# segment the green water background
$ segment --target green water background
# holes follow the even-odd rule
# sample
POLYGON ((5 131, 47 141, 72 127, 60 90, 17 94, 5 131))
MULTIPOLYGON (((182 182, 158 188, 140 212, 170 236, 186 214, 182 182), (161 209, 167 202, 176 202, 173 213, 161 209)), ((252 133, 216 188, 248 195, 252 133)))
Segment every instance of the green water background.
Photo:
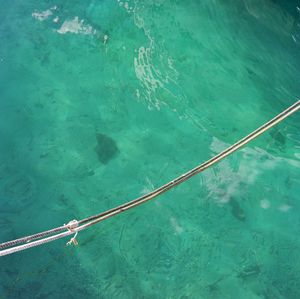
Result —
MULTIPOLYGON (((148 192, 209 158, 269 119, 294 102, 300 93, 300 18, 296 8, 297 2, 271 1, 197 0, 179 1, 172 0, 134 1, 91 0, 85 1, 1 1, 0 24, 0 242, 61 225, 74 218, 80 219, 110 208, 148 192), (97 145, 98 133, 103 137, 97 145)), ((300 155, 299 112, 236 154, 153 202, 106 221, 78 235, 79 247, 65 247, 67 239, 0 259, 0 298, 281 298, 300 298, 300 240, 299 233, 300 155)))

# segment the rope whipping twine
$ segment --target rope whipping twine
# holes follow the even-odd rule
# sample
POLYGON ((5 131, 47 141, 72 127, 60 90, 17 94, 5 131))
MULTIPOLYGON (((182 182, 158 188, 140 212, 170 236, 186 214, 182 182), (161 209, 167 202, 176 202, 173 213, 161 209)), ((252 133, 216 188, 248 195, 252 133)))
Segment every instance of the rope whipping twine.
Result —
POLYGON ((215 156, 207 161, 199 165, 164 185, 144 195, 126 203, 101 213, 79 220, 73 220, 68 223, 56 228, 7 242, 0 244, 0 256, 4 256, 33 247, 35 247, 70 235, 75 234, 67 244, 68 245, 72 244, 77 245, 76 237, 79 231, 81 231, 104 220, 140 205, 156 197, 180 184, 208 168, 212 166, 231 154, 279 123, 300 109, 300 100, 299 100, 288 108, 266 123, 248 135, 215 156))

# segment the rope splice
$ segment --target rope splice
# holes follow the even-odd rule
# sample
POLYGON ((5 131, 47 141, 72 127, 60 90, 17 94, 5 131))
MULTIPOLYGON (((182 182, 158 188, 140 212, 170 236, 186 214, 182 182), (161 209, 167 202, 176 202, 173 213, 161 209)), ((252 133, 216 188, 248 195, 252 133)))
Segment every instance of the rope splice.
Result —
POLYGON ((63 238, 75 233, 75 234, 67 244, 72 244, 77 245, 78 243, 76 239, 78 232, 96 224, 106 219, 114 216, 144 203, 156 197, 180 184, 217 163, 242 147, 282 121, 300 109, 300 100, 260 127, 234 144, 230 146, 212 158, 178 177, 166 184, 152 191, 147 194, 121 205, 101 213, 86 218, 78 221, 77 220, 73 220, 62 226, 49 230, 0 244, 0 256, 4 256, 33 247, 34 247, 63 238))

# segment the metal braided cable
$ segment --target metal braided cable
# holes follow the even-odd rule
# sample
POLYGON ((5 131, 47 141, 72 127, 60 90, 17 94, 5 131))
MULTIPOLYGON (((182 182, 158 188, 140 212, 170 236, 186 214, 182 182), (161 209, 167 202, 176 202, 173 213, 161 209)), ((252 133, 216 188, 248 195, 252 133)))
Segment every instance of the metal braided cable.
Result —
POLYGON ((101 217, 103 217, 117 210, 126 209, 130 206, 135 203, 142 202, 149 200, 157 196, 162 193, 167 191, 193 176, 204 170, 208 167, 224 158, 244 145, 260 135, 290 115, 297 111, 300 107, 300 100, 291 106, 263 125, 254 131, 226 149, 209 160, 196 167, 184 174, 171 181, 164 185, 152 191, 145 195, 109 210, 86 218, 79 221, 78 222, 79 225, 101 217))
POLYGON ((65 237, 75 232, 78 232, 99 222, 135 207, 152 199, 182 183, 198 173, 203 171, 239 149, 283 120, 300 109, 300 100, 257 129, 248 135, 226 149, 212 158, 166 184, 145 195, 109 210, 99 214, 88 217, 77 222, 78 226, 70 231, 68 224, 51 230, 50 230, 30 236, 7 242, 0 244, 0 248, 6 247, 11 245, 4 245, 7 244, 11 244, 13 245, 18 243, 18 241, 24 242, 26 239, 30 241, 39 236, 45 236, 65 229, 69 229, 68 231, 26 244, 6 249, 0 251, 0 256, 2 256, 37 246, 65 237))
POLYGON ((25 243, 51 235, 62 231, 67 229, 69 227, 66 225, 64 225, 59 227, 45 231, 28 236, 24 237, 14 240, 2 243, 1 245, 0 243, 0 249, 3 249, 9 247, 14 246, 21 243, 25 243))
POLYGON ((0 256, 4 256, 7 255, 20 251, 24 250, 41 245, 53 241, 66 237, 72 234, 74 234, 74 232, 68 230, 68 231, 63 232, 55 235, 38 240, 28 243, 5 249, 0 251, 0 256))

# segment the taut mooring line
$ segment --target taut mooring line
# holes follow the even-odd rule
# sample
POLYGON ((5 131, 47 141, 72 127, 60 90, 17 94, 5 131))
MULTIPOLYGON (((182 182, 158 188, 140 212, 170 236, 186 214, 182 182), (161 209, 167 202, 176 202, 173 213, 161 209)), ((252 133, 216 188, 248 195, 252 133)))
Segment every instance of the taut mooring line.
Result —
POLYGON ((131 209, 148 201, 171 189, 189 179, 199 173, 212 166, 239 149, 288 117, 300 109, 300 100, 299 100, 288 108, 266 123, 248 135, 215 156, 207 161, 201 164, 164 185, 147 194, 121 205, 101 213, 86 218, 78 221, 77 220, 73 220, 64 225, 53 229, 0 244, 0 256, 4 256, 33 247, 37 246, 74 234, 74 237, 67 243, 77 245, 76 237, 78 232, 106 219, 112 217, 125 211, 131 209))

